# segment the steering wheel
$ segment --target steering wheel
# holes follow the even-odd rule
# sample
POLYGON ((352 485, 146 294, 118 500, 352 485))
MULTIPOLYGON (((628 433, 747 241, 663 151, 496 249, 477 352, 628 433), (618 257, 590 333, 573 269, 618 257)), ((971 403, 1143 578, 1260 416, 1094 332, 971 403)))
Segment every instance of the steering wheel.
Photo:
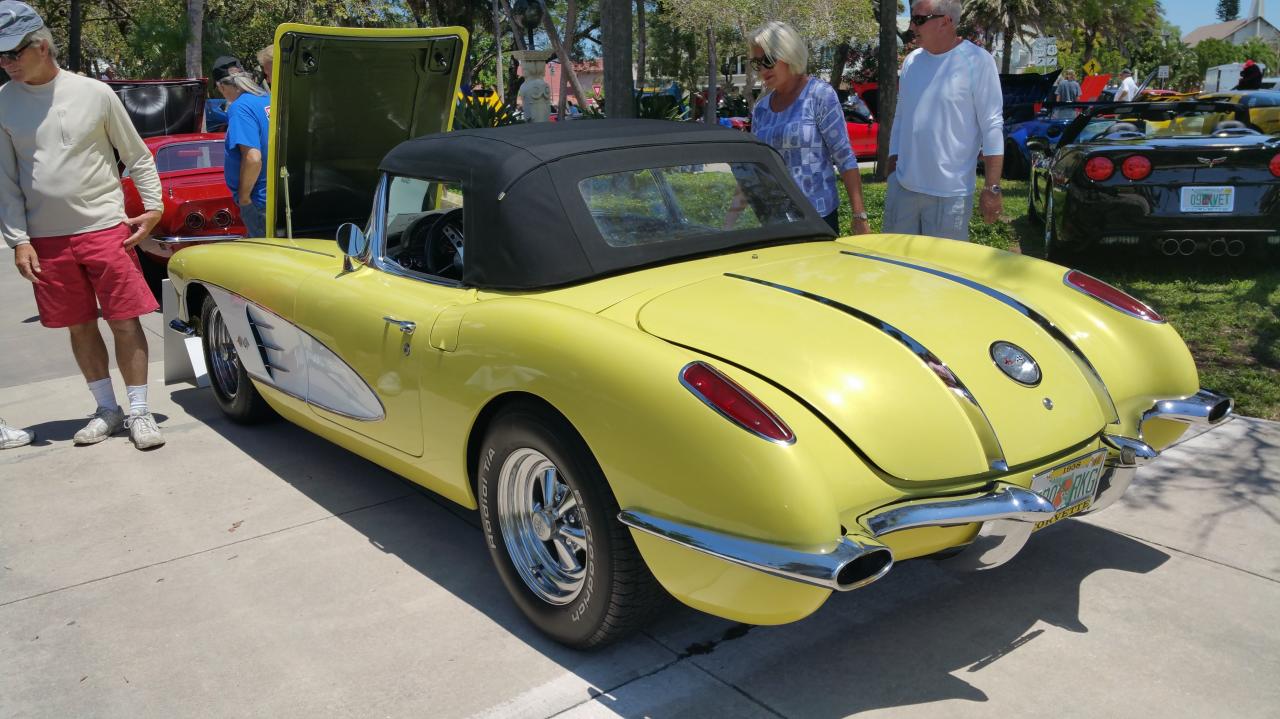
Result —
POLYGON ((456 208, 445 213, 431 226, 425 237, 423 253, 427 272, 446 278, 460 280, 463 272, 464 258, 463 208, 456 208))

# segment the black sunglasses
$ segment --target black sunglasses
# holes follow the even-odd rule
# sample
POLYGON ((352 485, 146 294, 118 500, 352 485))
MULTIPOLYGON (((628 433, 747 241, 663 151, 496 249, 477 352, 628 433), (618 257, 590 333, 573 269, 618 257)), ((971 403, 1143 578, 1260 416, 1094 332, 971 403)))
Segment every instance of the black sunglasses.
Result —
POLYGON ((752 57, 749 62, 754 69, 758 71, 764 69, 772 69, 776 63, 776 59, 771 57, 766 54, 760 57, 752 57))
POLYGON ((0 59, 6 60, 12 62, 17 61, 21 55, 32 43, 32 41, 27 41, 18 47, 10 51, 0 52, 0 59))
POLYGON ((943 14, 938 14, 921 15, 911 15, 910 20, 912 25, 921 26, 933 19, 944 17, 947 15, 943 14))

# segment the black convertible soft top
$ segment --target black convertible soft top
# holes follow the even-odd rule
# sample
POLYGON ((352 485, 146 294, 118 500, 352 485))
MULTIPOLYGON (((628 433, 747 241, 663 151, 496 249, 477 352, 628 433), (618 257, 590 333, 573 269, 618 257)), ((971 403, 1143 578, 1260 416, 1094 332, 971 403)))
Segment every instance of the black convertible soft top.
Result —
POLYGON ((380 170, 394 175, 462 183, 464 195, 465 259, 463 281, 468 286, 496 289, 538 289, 570 284, 680 258, 775 242, 830 238, 835 235, 795 185, 777 152, 751 135, 724 128, 656 120, 585 120, 561 123, 536 123, 427 135, 400 143, 381 161, 380 170), (606 173, 644 168, 732 162, 762 164, 778 181, 804 215, 795 222, 691 237, 680 241, 619 247, 606 244, 577 187, 580 180, 606 173))

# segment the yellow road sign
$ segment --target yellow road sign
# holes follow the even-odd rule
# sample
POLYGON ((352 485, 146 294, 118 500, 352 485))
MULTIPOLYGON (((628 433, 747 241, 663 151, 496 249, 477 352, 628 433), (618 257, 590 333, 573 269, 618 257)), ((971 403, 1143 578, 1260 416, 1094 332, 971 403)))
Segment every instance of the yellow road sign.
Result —
POLYGON ((1089 75, 1094 75, 1098 74, 1101 68, 1100 64, 1096 58, 1091 58, 1084 66, 1085 72, 1089 75))

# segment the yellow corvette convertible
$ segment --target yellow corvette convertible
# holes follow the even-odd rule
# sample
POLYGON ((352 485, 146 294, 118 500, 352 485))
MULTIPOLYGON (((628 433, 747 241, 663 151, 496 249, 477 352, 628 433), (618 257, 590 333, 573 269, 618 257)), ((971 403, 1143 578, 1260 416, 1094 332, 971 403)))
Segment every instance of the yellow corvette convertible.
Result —
POLYGON ((283 26, 279 32, 270 155, 269 237, 185 249, 168 266, 182 308, 174 328, 202 336, 214 394, 230 418, 247 423, 275 413, 464 506, 478 509, 491 558, 512 597, 532 623, 559 641, 579 648, 600 645, 642 625, 665 593, 706 612, 747 623, 776 624, 803 619, 835 592, 868 586, 904 559, 935 555, 960 568, 992 569, 1019 553, 1034 532, 1068 516, 1100 510, 1120 499, 1136 470, 1195 423, 1217 423, 1232 412, 1229 399, 1202 390, 1183 340, 1152 308, 1094 278, 1045 262, 966 243, 909 236, 833 237, 770 147, 732 130, 658 121, 592 121, 445 133, 466 38, 460 29, 379 33, 283 26))

